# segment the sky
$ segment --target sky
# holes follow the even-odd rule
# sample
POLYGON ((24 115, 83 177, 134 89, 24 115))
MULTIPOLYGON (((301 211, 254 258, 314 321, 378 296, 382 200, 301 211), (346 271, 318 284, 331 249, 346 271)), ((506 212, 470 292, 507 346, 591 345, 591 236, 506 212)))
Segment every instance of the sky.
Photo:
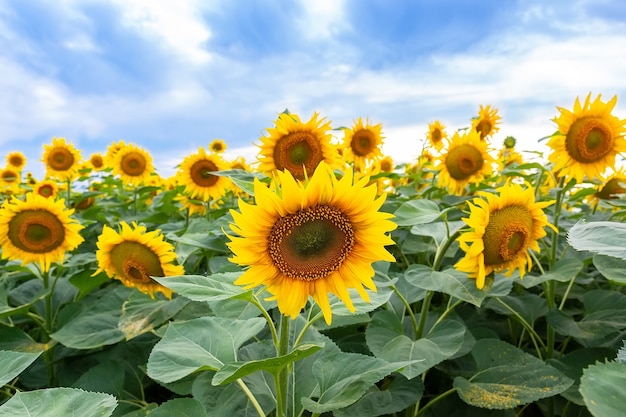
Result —
MULTIPOLYGON (((601 94, 604 100, 619 96, 613 115, 626 119, 626 3, 621 0, 314 0, 5 0, 0 3, 0 159, 13 150, 27 155, 26 170, 42 179, 44 144, 52 144, 52 137, 62 137, 79 149, 86 160, 93 152, 105 153, 109 144, 120 140, 137 145, 150 152, 159 175, 171 176, 185 157, 219 138, 228 145, 227 158, 242 156, 254 163, 261 137, 285 108, 306 121, 317 111, 335 127, 350 127, 358 116, 383 125, 384 151, 398 162, 409 162, 419 155, 430 122, 440 119, 450 133, 469 126, 482 104, 494 106, 503 120, 491 143, 497 149, 508 134, 518 138, 518 149, 547 151, 543 138, 555 132, 559 107, 572 109, 575 98, 601 94)), ((340 129, 332 133, 343 139, 340 129)))

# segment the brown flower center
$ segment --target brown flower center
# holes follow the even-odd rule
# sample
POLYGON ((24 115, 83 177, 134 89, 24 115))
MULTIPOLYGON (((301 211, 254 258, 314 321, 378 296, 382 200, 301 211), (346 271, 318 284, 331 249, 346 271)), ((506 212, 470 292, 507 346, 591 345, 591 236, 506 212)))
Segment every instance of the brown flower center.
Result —
POLYGON ((138 176, 143 175, 147 167, 147 162, 145 156, 140 152, 132 151, 122 156, 120 163, 120 167, 121 171, 125 174, 129 176, 138 176))
POLYGON ((477 124, 475 130, 480 134, 480 138, 483 139, 491 133, 492 129, 492 124, 487 120, 480 120, 477 124))
POLYGON ((93 167, 97 169, 98 169, 102 168, 104 164, 103 159, 101 156, 97 155, 93 156, 92 156, 90 160, 93 167))
POLYGON ((191 166, 190 171, 190 175, 192 180, 197 186, 204 187, 211 187, 216 184, 219 178, 218 176, 211 174, 211 173, 219 170, 216 164, 212 161, 205 159, 201 159, 196 162, 191 166))
POLYGON ((446 157, 445 162, 448 171, 451 177, 456 180, 463 180, 478 172, 483 168, 484 160, 480 150, 470 144, 462 144, 449 151, 446 157))
POLYGON ((8 170, 3 170, 1 175, 2 179, 5 183, 12 183, 17 181, 17 176, 15 172, 7 169, 8 170))
POLYGON ((162 277, 164 274, 159 257, 148 247, 138 242, 130 241, 124 241, 113 248, 110 253, 112 263, 116 270, 116 273, 125 277, 130 280, 137 282, 147 283, 152 281, 151 276, 155 276, 162 277))
POLYGON ((69 170, 73 166, 75 162, 75 158, 73 154, 69 149, 62 147, 58 148, 54 148, 49 154, 47 160, 47 165, 54 170, 59 171, 64 171, 69 170))
POLYGON ((431 140, 433 143, 437 143, 441 141, 443 136, 441 130, 437 128, 435 130, 434 128, 431 134, 431 140))
POLYGON ((533 225, 533 220, 532 215, 526 207, 514 205, 505 207, 490 214, 489 221, 483 236, 485 265, 498 265, 509 261, 516 258, 527 249, 532 235, 533 225))
POLYGON ((21 168, 24 164, 24 158, 21 157, 23 156, 17 155, 11 155, 9 159, 8 160, 9 165, 10 165, 17 168, 21 168))
POLYGON ((362 157, 370 155, 374 151, 376 147, 376 140, 375 136, 373 132, 367 129, 362 129, 354 132, 351 142, 351 147, 354 154, 362 157))
POLYGON ((324 158, 320 141, 316 136, 309 132, 294 132, 281 137, 276 143, 273 154, 274 163, 277 169, 281 171, 286 169, 297 179, 304 180, 306 176, 311 177, 314 171, 318 165, 324 158))
POLYGON ((581 163, 592 163, 598 161, 608 154, 613 149, 615 140, 610 126, 604 119, 596 117, 582 117, 573 122, 566 136, 565 144, 567 151, 571 158, 581 163))
POLYGON ((50 197, 54 194, 55 188, 49 184, 44 184, 37 188, 37 193, 45 197, 50 197))
POLYGON ((611 178, 596 194, 596 196, 601 199, 614 199, 618 198, 617 194, 626 194, 626 189, 620 184, 626 184, 626 178, 611 178))
POLYGON ((282 274, 290 278, 311 281, 323 278, 339 268, 344 260, 350 253, 355 243, 354 230, 352 224, 345 214, 336 207, 325 205, 317 205, 280 218, 276 221, 268 238, 269 255, 282 274))
POLYGON ((26 252, 39 254, 48 253, 55 250, 61 246, 65 239, 65 228, 63 224, 56 215, 46 210, 38 209, 36 210, 26 210, 18 213, 9 221, 8 228, 8 238, 14 246, 26 252))

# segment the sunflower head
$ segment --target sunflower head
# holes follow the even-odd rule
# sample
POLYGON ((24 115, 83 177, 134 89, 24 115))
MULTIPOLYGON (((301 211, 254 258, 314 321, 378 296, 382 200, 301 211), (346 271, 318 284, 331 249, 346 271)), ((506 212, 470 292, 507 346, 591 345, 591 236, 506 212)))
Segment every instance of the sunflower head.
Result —
POLYGON ((214 139, 209 145, 209 149, 211 153, 221 154, 221 153, 225 152, 227 146, 224 140, 218 139, 214 139))
POLYGON ((337 166, 338 156, 336 147, 331 144, 330 123, 323 118, 318 120, 319 115, 316 111, 308 122, 302 122, 297 114, 285 112, 279 115, 274 127, 266 129, 268 135, 261 138, 260 152, 258 156, 259 170, 271 175, 277 171, 287 170, 297 179, 302 180, 311 176, 320 162, 324 161, 333 167, 337 166))
POLYGON ((443 148, 445 141, 449 136, 445 130, 446 126, 439 121, 440 120, 436 120, 428 124, 427 140, 431 147, 439 151, 443 148))
POLYGON ((548 144, 553 150, 548 159, 554 164, 553 170, 563 176, 575 178, 577 182, 581 182, 586 175, 589 179, 603 178, 605 171, 609 168, 615 168, 615 157, 626 150, 626 142, 624 138, 626 119, 620 119, 611 114, 617 102, 617 95, 607 102, 603 102, 600 95, 592 102, 590 93, 582 106, 577 96, 572 111, 558 107, 561 115, 553 120, 558 126, 558 130, 551 138, 548 144))
POLYGON ((51 198, 53 199, 57 196, 59 189, 57 182, 52 180, 47 179, 39 182, 34 186, 33 192, 46 198, 51 198))
POLYGON ((472 119, 472 128, 479 133, 481 140, 484 140, 488 137, 490 137, 499 130, 498 125, 501 119, 496 108, 491 107, 490 105, 484 106, 480 105, 478 116, 472 119))
POLYGON ((66 143, 65 138, 52 138, 52 145, 44 145, 44 153, 42 159, 46 166, 46 176, 63 180, 71 179, 75 177, 80 166, 81 160, 81 156, 80 151, 75 148, 72 143, 66 143))
POLYGON ((113 159, 113 174, 118 175, 122 180, 125 183, 137 186, 142 184, 148 180, 154 172, 154 168, 151 155, 145 150, 133 144, 128 144, 115 152, 113 159))
POLYGON ((98 171, 104 169, 105 165, 104 164, 104 157, 99 153, 95 153, 90 156, 89 165, 92 169, 98 171))
POLYGON ((184 159, 180 166, 177 174, 178 182, 185 186, 185 193, 192 198, 196 198, 205 202, 218 199, 225 195, 232 185, 231 180, 226 177, 212 174, 215 172, 230 169, 228 163, 219 155, 214 153, 210 154, 206 152, 204 148, 200 147, 197 153, 189 155, 184 159))
POLYGON ((10 166, 8 166, 1 170, 0 171, 0 183, 7 185, 15 185, 19 184, 20 180, 20 174, 18 170, 10 166))
POLYGON ((153 297, 156 292, 162 292, 167 298, 171 298, 172 291, 157 282, 151 277, 162 277, 184 275, 184 268, 180 265, 174 263, 176 256, 173 245, 165 241, 159 230, 148 232, 145 226, 139 226, 133 222, 131 227, 125 222, 120 222, 121 229, 119 233, 105 224, 97 242, 96 258, 98 262, 98 269, 94 275, 104 271, 109 277, 120 280, 124 285, 135 288, 153 297))
POLYGON ((515 269, 519 269, 521 278, 531 268, 532 262, 528 250, 540 251, 538 240, 547 234, 543 228, 547 226, 554 228, 548 221, 543 209, 554 202, 536 202, 533 187, 524 188, 518 184, 509 183, 495 190, 498 194, 482 192, 469 204, 470 214, 468 218, 463 219, 469 227, 458 239, 461 248, 466 254, 455 266, 456 269, 468 273, 470 278, 476 279, 476 286, 481 290, 484 286, 486 277, 495 271, 507 270, 505 275, 510 276, 515 269))
POLYGON ((250 167, 247 163, 245 157, 241 156, 237 157, 231 161, 230 165, 230 169, 236 170, 251 171, 250 167))
POLYGON ((19 171, 23 169, 26 164, 27 159, 23 153, 16 151, 14 152, 10 152, 6 157, 7 165, 19 171))
POLYGON ((438 178, 438 185, 442 187, 446 187, 454 194, 459 195, 463 193, 467 185, 480 182, 492 173, 492 165, 494 161, 488 151, 486 142, 482 140, 476 130, 467 130, 461 135, 457 132, 455 132, 450 142, 447 150, 440 156, 438 165, 433 168, 439 171, 438 178))
POLYGON ((66 253, 76 248, 83 240, 79 233, 83 226, 75 221, 69 216, 74 212, 65 208, 64 200, 53 200, 34 193, 28 193, 24 200, 14 199, 5 201, 0 210, 0 239, 1 257, 13 260, 21 260, 23 264, 34 262, 40 264, 42 271, 48 271, 52 262, 62 262, 66 253))
POLYGON ((382 158, 381 148, 383 144, 382 128, 382 124, 371 124, 368 118, 364 123, 362 118, 360 117, 354 121, 353 126, 349 129, 344 129, 344 138, 342 155, 345 161, 354 163, 356 169, 362 169, 371 165, 382 158))
POLYGON ((364 287, 374 290, 372 262, 380 260, 395 261, 384 246, 394 243, 386 233, 397 227, 390 219, 392 215, 378 211, 386 196, 376 197, 376 185, 367 185, 369 179, 364 177, 354 182, 351 171, 338 180, 326 164, 321 162, 307 183, 296 181, 289 171, 279 171, 274 186, 268 187, 255 178, 255 205, 239 200, 239 211, 231 210, 234 221, 231 228, 237 236, 230 236, 228 245, 233 253, 232 262, 248 268, 235 283, 249 288, 264 285, 277 301, 280 312, 295 319, 306 304, 309 296, 319 305, 327 322, 331 322, 332 314, 328 298, 328 292, 336 294, 350 310, 355 311, 348 290, 353 287, 366 301, 370 299, 364 287))
POLYGON ((606 200, 619 198, 619 194, 620 195, 626 194, 626 174, 623 169, 621 169, 609 176, 604 183, 598 190, 595 194, 594 197, 598 199, 602 199, 606 200))

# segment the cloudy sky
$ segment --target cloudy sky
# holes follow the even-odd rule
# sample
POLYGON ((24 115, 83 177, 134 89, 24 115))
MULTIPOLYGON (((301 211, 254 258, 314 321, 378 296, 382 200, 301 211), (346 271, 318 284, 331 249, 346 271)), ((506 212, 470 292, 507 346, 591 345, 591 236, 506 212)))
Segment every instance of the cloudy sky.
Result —
POLYGON ((626 119, 626 3, 621 0, 412 0, 57 0, 7 0, 0 2, 0 158, 17 149, 28 157, 27 169, 39 177, 43 172, 43 145, 61 136, 79 148, 84 158, 118 140, 139 145, 152 154, 158 173, 169 176, 184 157, 217 138, 225 140, 229 148, 228 157, 242 155, 254 161, 259 138, 282 110, 288 109, 307 121, 315 110, 332 121, 333 127, 349 126, 360 116, 383 125, 386 152, 399 161, 417 157, 429 122, 438 119, 451 131, 468 126, 482 104, 496 106, 503 122, 493 141, 496 148, 508 134, 517 137, 520 150, 546 149, 539 139, 554 132, 557 106, 571 108, 576 97, 601 94, 605 101, 618 94, 618 104, 613 114, 626 119))

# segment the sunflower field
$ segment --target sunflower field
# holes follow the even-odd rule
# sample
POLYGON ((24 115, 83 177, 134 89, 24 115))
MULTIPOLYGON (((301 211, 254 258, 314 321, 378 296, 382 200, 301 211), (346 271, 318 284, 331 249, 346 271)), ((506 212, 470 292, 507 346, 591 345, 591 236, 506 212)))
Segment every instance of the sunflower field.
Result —
POLYGON ((285 110, 259 138, 257 160, 225 159, 226 142, 217 139, 181 160, 173 177, 161 178, 148 150, 121 140, 88 157, 63 137, 42 146, 46 177, 38 180, 24 170, 27 158, 18 150, 7 150, 0 188, 0 416, 229 417, 247 416, 426 417, 516 416, 623 417, 626 409, 626 176, 624 164, 626 121, 614 113, 617 96, 607 101, 588 95, 570 108, 557 107, 554 133, 546 132, 547 154, 518 151, 512 135, 494 145, 502 121, 495 107, 483 105, 465 127, 452 130, 436 119, 414 146, 422 149, 417 160, 399 163, 383 153, 384 127, 360 116, 351 127, 338 127, 316 112, 307 120, 285 110))

